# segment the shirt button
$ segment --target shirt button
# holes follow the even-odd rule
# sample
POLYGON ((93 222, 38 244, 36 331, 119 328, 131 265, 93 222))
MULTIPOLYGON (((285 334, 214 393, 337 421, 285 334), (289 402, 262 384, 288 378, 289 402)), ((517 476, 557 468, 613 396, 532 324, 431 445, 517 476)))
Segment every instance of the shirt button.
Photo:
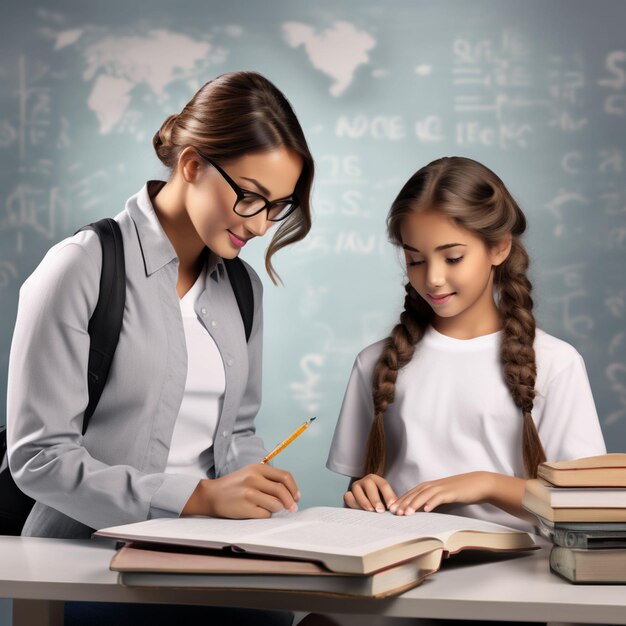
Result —
POLYGON ((226 438, 228 435, 228 431, 226 430, 225 429, 222 433, 222 437, 226 438))
POLYGON ((230 366, 232 366, 234 362, 234 360, 232 359, 228 359, 227 361, 227 365, 230 366))
POLYGON ((217 322, 214 320, 211 321, 211 326, 214 327, 218 326, 217 325, 217 322))
POLYGON ((206 315, 207 314, 207 310, 204 306, 202 309, 201 307, 201 311, 202 315, 206 315))

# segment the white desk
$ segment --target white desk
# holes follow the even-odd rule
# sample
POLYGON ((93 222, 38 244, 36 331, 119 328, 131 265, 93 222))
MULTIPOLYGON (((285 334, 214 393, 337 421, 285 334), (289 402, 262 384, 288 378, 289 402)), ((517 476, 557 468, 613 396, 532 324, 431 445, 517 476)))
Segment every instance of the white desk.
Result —
POLYGON ((336 613, 351 613, 425 618, 626 624, 626 586, 572 585, 549 572, 546 546, 534 553, 495 562, 447 562, 443 569, 419 586, 400 596, 381 600, 317 596, 294 592, 279 592, 172 589, 132 589, 117 584, 117 574, 107 569, 114 550, 112 542, 9 537, 0 536, 0 597, 14 599, 13 626, 37 625, 58 626, 63 621, 63 600, 196 604, 336 613))

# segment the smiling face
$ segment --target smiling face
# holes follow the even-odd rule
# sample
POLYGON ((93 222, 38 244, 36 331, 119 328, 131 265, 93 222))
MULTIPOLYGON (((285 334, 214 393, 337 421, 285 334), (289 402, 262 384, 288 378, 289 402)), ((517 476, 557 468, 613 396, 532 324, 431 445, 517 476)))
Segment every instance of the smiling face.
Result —
POLYGON ((493 295, 493 266, 498 265, 505 260, 510 248, 510 238, 506 238, 497 246, 491 249, 476 235, 458 225, 442 213, 431 211, 421 212, 412 212, 405 216, 401 229, 402 241, 405 254, 409 281, 418 293, 432 308, 435 314, 433 324, 440 332, 461 338, 468 338, 494 332, 500 328, 500 319, 493 295))
MULTIPOLYGON (((223 258, 234 258, 250 238, 264 235, 276 222, 269 221, 265 210, 251 217, 243 217, 234 212, 233 207, 237 198, 237 194, 221 173, 214 167, 196 155, 188 160, 184 167, 189 169, 185 176, 189 183, 185 195, 185 206, 190 220, 203 243, 211 250, 223 258)), ((292 196, 304 165, 301 157, 289 149, 279 147, 269 151, 250 154, 218 164, 242 190, 262 195, 269 201, 292 196)))

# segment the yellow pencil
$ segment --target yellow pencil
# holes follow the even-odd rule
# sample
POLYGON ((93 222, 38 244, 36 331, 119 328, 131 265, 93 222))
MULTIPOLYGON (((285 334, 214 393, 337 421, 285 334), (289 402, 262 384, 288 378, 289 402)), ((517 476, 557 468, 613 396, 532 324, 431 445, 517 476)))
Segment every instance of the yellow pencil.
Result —
POLYGON ((286 439, 275 447, 275 448, 260 462, 264 464, 271 460, 275 456, 279 453, 296 439, 300 435, 307 429, 311 422, 317 418, 313 416, 304 423, 286 439))

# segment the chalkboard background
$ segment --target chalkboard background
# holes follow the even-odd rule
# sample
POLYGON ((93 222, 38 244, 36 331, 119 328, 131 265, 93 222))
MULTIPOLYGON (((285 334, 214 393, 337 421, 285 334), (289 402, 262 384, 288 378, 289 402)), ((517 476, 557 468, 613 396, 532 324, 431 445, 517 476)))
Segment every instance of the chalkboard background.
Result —
MULTIPOLYGON (((151 148, 151 137, 168 113, 178 112, 202 83, 226 71, 246 69, 262 72, 287 94, 301 120, 319 170, 314 191, 314 226, 307 240, 274 257, 285 287, 274 287, 265 275, 264 402, 257 428, 270 448, 309 416, 319 417, 309 431, 280 456, 279 464, 293 471, 303 493, 303 505, 339 504, 346 481, 323 468, 353 358, 363 346, 385 336, 398 316, 403 298, 403 269, 397 253, 385 239, 386 210, 405 180, 418 168, 439 156, 457 154, 481 160, 500 175, 526 212, 538 322, 543 329, 573 344, 584 355, 608 448, 613 451, 626 449, 626 338, 625 333, 626 261, 626 5, 622 2, 541 1, 337 2, 134 1, 109 0, 105 3, 65 1, 12 3, 3 9, 0 44, 0 406, 5 404, 8 357, 20 286, 51 245, 97 217, 117 214, 146 179, 166 176, 151 148)), ((243 256, 263 274, 264 239, 247 246, 243 256)))

